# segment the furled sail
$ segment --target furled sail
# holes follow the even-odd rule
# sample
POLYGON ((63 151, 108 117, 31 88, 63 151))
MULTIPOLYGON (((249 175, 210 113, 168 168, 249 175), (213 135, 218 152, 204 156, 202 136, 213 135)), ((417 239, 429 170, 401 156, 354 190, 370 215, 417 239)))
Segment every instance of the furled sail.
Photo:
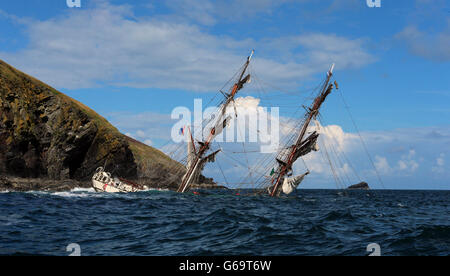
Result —
POLYGON ((219 121, 215 127, 211 131, 213 139, 223 132, 223 129, 227 127, 232 118, 231 116, 227 116, 223 121, 219 121))
POLYGON ((307 173, 294 177, 289 177, 285 178, 283 182, 282 189, 283 193, 287 195, 291 194, 292 192, 296 190, 299 185, 303 180, 305 177, 305 176, 309 174, 309 172, 305 172, 307 173))
POLYGON ((193 163, 195 161, 196 153, 195 149, 194 142, 192 139, 188 139, 187 144, 187 167, 190 167, 193 163))
POLYGON ((212 163, 216 161, 216 155, 222 150, 217 150, 217 151, 205 157, 200 160, 199 164, 193 173, 192 182, 192 183, 197 184, 199 183, 199 179, 202 172, 203 171, 206 164, 207 163, 212 163))
POLYGON ((319 135, 317 132, 313 132, 312 134, 305 139, 301 145, 295 152, 294 159, 293 157, 293 162, 295 162, 299 157, 304 156, 308 154, 312 151, 318 151, 318 147, 317 142, 319 135))
MULTIPOLYGON (((291 147, 287 148, 288 149, 294 149, 294 154, 291 163, 292 164, 299 158, 308 154, 312 151, 318 151, 319 149, 317 142, 319 135, 316 131, 309 136, 303 142, 297 149, 295 145, 291 147)), ((281 153, 282 158, 277 158, 276 160, 278 163, 279 167, 278 172, 284 167, 285 167, 287 172, 291 172, 292 170, 292 166, 289 166, 287 161, 283 161, 289 158, 289 152, 286 153, 284 152, 281 153)))

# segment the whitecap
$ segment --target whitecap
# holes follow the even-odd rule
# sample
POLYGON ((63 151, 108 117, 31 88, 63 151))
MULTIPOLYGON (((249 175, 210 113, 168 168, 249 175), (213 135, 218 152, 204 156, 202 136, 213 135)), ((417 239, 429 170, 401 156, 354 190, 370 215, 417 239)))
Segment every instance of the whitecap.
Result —
POLYGON ((54 192, 56 193, 52 193, 49 195, 55 196, 69 198, 84 198, 91 197, 96 198, 105 197, 112 194, 105 193, 89 192, 54 192))
POLYGON ((155 191, 166 192, 170 191, 169 189, 157 188, 150 188, 148 189, 143 192, 148 191, 155 191))
POLYGON ((13 215, 0 216, 0 225, 5 226, 9 226, 16 225, 23 222, 25 222, 27 221, 22 218, 24 217, 17 214, 11 214, 13 215))
POLYGON ((93 188, 75 188, 70 191, 71 192, 82 192, 95 193, 95 189, 93 188))
POLYGON ((25 193, 29 194, 38 195, 47 195, 51 193, 47 191, 26 191, 25 193))
POLYGON ((316 202, 317 200, 313 198, 304 198, 303 201, 310 202, 316 202))
POLYGON ((53 195, 63 197, 85 197, 89 196, 87 194, 83 194, 68 192, 56 192, 51 195, 53 195))

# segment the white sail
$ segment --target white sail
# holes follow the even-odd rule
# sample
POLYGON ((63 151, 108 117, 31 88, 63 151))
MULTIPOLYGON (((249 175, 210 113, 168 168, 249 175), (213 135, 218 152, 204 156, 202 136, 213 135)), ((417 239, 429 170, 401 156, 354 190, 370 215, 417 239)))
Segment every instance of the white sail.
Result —
MULTIPOLYGON (((224 120, 220 120, 213 129, 214 129, 214 133, 212 137, 213 140, 215 138, 223 132, 224 128, 226 128, 229 124, 232 118, 231 116, 226 116, 224 120)), ((226 108, 227 107, 223 108, 226 109, 226 108)))
POLYGON ((190 167, 195 160, 196 156, 196 153, 193 141, 189 138, 188 140, 187 138, 187 167, 190 167))
POLYGON ((309 172, 305 173, 305 174, 294 177, 289 177, 285 178, 282 186, 282 190, 284 194, 288 195, 295 191, 299 185, 303 180, 305 176, 309 174, 309 172))

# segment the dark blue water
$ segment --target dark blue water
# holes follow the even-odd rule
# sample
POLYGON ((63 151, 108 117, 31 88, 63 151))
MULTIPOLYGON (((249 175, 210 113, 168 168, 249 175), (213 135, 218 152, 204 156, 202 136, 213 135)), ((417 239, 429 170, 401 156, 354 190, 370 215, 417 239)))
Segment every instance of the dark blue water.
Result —
POLYGON ((301 190, 295 198, 276 199, 264 197, 233 196, 227 191, 198 196, 155 191, 121 195, 101 194, 86 190, 79 190, 65 193, 0 193, 0 254, 22 254, 67 255, 66 248, 68 244, 79 243, 82 255, 367 255, 367 245, 374 242, 380 245, 382 255, 450 255, 450 191, 358 191, 344 192, 325 190, 301 190))

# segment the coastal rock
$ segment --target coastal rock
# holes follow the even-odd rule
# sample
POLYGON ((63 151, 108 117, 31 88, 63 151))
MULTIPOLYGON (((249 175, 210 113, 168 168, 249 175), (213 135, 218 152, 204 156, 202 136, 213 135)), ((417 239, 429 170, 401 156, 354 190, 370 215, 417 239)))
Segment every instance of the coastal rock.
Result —
MULTIPOLYGON (((97 167, 103 166, 114 174, 127 179, 138 181, 150 186, 159 186, 160 181, 172 176, 173 180, 168 186, 177 186, 182 175, 171 175, 171 168, 181 165, 170 158, 160 151, 137 141, 122 134, 106 120, 88 107, 45 84, 21 72, 0 60, 0 175, 4 176, 0 182, 0 186, 10 187, 15 190, 30 189, 34 188, 45 189, 44 185, 35 185, 23 179, 38 179, 47 181, 49 189, 57 190, 63 186, 67 188, 72 187, 75 183, 83 183, 89 181, 97 167), (16 177, 14 181, 8 180, 16 177)), ((182 174, 183 170, 179 170, 178 174, 182 174)))

